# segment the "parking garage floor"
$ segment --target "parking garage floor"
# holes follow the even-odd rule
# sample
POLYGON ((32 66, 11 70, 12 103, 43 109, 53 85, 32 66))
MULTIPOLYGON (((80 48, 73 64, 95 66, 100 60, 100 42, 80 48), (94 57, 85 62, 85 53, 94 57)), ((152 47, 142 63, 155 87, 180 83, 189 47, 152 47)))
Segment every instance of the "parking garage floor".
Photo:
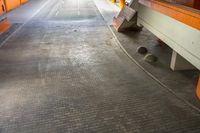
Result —
POLYGON ((125 55, 118 45, 116 40, 93 0, 49 0, 42 3, 44 6, 40 6, 40 10, 25 22, 20 22, 19 28, 8 37, 2 41, 2 46, 0 50, 0 133, 65 133, 69 132, 74 133, 162 133, 200 133, 200 112, 159 84, 148 75, 125 55))

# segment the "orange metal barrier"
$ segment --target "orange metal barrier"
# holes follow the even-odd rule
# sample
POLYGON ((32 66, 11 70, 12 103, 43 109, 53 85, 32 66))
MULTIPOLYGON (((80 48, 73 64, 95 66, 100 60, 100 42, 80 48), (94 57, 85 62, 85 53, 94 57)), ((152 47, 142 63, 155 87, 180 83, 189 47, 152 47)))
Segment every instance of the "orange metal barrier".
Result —
POLYGON ((20 0, 4 0, 6 8, 6 11, 8 11, 14 8, 15 8, 20 5, 20 0))
POLYGON ((0 0, 0 14, 3 14, 6 10, 5 9, 5 5, 3 0, 0 0))
POLYGON ((200 100, 200 77, 199 75, 199 79, 197 87, 197 95, 200 100))
POLYGON ((29 1, 27 0, 20 0, 20 3, 23 4, 29 1))
POLYGON ((187 8, 187 7, 175 4, 168 3, 160 0, 139 0, 139 3, 153 9, 158 11, 164 14, 177 20, 190 26, 199 30, 200 30, 200 11, 191 8, 187 8))
POLYGON ((193 7, 194 3, 195 0, 164 0, 162 1, 167 1, 167 2, 179 4, 191 7, 193 7))
POLYGON ((10 26, 10 24, 7 18, 6 18, 0 21, 0 34, 6 31, 10 26))
POLYGON ((183 5, 198 9, 200 9, 200 0, 163 0, 169 2, 183 5))
POLYGON ((120 9, 122 9, 123 8, 125 4, 125 0, 120 0, 120 9))

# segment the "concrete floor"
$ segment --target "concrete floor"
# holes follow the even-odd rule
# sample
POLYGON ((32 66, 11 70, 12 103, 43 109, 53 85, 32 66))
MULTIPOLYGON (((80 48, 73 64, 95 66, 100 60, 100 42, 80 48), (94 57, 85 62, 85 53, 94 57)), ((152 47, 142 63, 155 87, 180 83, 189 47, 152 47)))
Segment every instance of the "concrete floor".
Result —
POLYGON ((49 0, 46 6, 28 22, 5 42, 0 51, 0 133, 67 133, 65 132, 82 133, 107 133, 111 132, 116 133, 161 133, 165 132, 174 133, 200 133, 200 113, 183 101, 178 98, 156 82, 151 78, 127 57, 117 45, 115 40, 105 21, 99 12, 93 0, 76 0, 72 1, 66 0, 49 0))
POLYGON ((126 50, 144 69, 150 73, 166 86, 179 97, 185 100, 194 106, 200 109, 200 102, 196 95, 196 91, 198 78, 200 73, 199 70, 187 70, 173 71, 170 67, 171 57, 172 53, 172 49, 162 42, 156 37, 154 35, 144 28, 143 29, 143 30, 139 32, 132 31, 128 31, 125 33, 121 33, 117 32, 113 29, 114 32, 117 37, 121 43, 122 45, 126 50), (144 61, 144 55, 136 53, 138 46, 143 46, 147 48, 148 49, 148 53, 150 53, 154 55, 158 58, 158 61, 153 63, 149 63, 144 61))

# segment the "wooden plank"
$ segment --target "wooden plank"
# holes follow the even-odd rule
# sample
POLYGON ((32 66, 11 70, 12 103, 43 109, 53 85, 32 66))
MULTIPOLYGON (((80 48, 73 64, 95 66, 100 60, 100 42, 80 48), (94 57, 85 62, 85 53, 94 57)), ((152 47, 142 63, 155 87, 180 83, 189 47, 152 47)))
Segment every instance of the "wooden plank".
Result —
POLYGON ((124 6, 124 10, 123 8, 124 12, 124 15, 127 21, 129 21, 135 16, 136 12, 135 10, 127 6, 124 6))
POLYGON ((117 31, 121 32, 127 30, 141 30, 141 27, 138 27, 137 24, 137 12, 133 9, 130 7, 125 5, 123 9, 122 9, 118 15, 118 16, 113 18, 113 22, 112 24, 117 31))
POLYGON ((139 3, 152 9, 160 12, 181 22, 199 30, 200 30, 200 11, 183 6, 174 4, 172 4, 158 0, 139 0, 139 3))

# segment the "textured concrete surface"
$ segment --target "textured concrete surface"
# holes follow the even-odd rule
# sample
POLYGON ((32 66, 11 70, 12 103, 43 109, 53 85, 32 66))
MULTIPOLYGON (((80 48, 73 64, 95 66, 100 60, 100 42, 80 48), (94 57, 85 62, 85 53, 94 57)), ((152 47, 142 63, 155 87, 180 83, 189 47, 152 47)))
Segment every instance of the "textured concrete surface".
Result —
MULTIPOLYGON (((125 33, 121 33, 115 32, 115 34, 123 46, 130 55, 143 67, 149 72, 162 82, 164 84, 169 87, 172 91, 176 93, 176 95, 184 99, 190 103, 198 108, 200 108, 200 104, 199 100, 196 95, 196 90, 198 78, 200 72, 197 70, 188 70, 176 71, 172 71, 170 67, 170 63, 172 54, 172 49, 170 48, 165 44, 158 40, 158 38, 154 36, 154 35, 144 28, 141 32, 128 31, 125 33), (144 55, 142 55, 136 52, 138 47, 141 47, 139 46, 143 46, 147 48, 149 53, 150 53, 158 57, 158 61, 154 63, 148 63, 144 61, 144 55)), ((114 28, 113 31, 115 31, 114 28)))
POLYGON ((30 1, 10 11, 0 16, 0 19, 3 18, 7 17, 9 20, 11 24, 19 23, 23 23, 27 21, 33 17, 42 7, 48 0, 30 0, 30 1))
MULTIPOLYGON (((179 97, 185 100, 194 106, 200 109, 200 104, 199 100, 196 95, 196 88, 199 75, 200 72, 197 70, 174 71, 170 70, 170 65, 172 53, 172 49, 165 44, 161 41, 154 35, 146 29, 145 28, 140 32, 134 31, 118 32, 111 26, 113 32, 122 46, 131 57, 138 63, 147 71, 153 75, 156 78, 163 84, 165 85, 179 97), (137 48, 142 46, 147 48, 148 52, 149 53, 154 55, 158 57, 158 61, 154 63, 149 63, 145 62, 144 55, 137 53, 137 48)), ((110 4, 111 7, 101 5, 104 5, 109 2, 106 0, 94 0, 96 3, 96 5, 100 11, 105 20, 106 21, 107 21, 109 25, 113 24, 109 22, 113 21, 111 20, 114 18, 109 16, 116 16, 116 13, 119 12, 116 8, 115 10, 116 5, 114 4, 110 4), (110 8, 115 11, 110 12, 109 9, 110 11, 110 8), (104 12, 108 10, 109 13, 104 12), (100 3, 105 3, 103 4, 98 4, 100 3)))
POLYGON ((117 45, 113 36, 92 0, 76 0, 72 1, 64 0, 51 0, 32 20, 25 25, 1 47, 0 52, 0 133, 64 133, 68 132, 93 133, 160 133, 166 132, 181 133, 200 133, 200 113, 176 97, 153 80, 128 58, 117 45))

